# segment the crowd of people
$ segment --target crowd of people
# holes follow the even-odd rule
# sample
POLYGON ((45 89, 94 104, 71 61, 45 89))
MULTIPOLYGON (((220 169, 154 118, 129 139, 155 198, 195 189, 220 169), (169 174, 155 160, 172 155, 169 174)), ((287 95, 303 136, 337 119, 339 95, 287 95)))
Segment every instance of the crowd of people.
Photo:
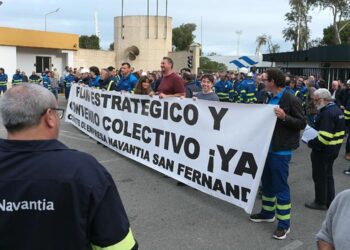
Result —
MULTIPOLYGON (((312 175, 314 183, 315 199, 304 204, 309 209, 326 210, 330 207, 335 196, 333 173, 333 164, 338 155, 345 136, 350 127, 350 79, 345 85, 340 81, 333 81, 331 90, 327 89, 324 81, 313 76, 294 76, 277 69, 270 69, 259 74, 255 69, 242 68, 236 71, 220 72, 213 74, 206 74, 192 75, 190 69, 184 68, 178 73, 173 70, 174 63, 171 58, 165 56, 161 62, 161 71, 148 72, 142 71, 135 71, 130 64, 125 61, 118 70, 112 66, 100 69, 95 66, 88 68, 72 69, 67 66, 61 78, 55 71, 46 70, 40 76, 34 72, 25 80, 25 74, 18 69, 12 78, 12 84, 15 86, 25 82, 42 85, 54 94, 57 100, 58 91, 64 93, 66 98, 69 98, 70 88, 73 83, 78 83, 92 88, 124 92, 135 94, 152 96, 157 95, 161 98, 175 97, 247 104, 270 104, 277 105, 275 111, 277 122, 273 135, 262 177, 262 207, 260 212, 249 217, 252 222, 273 222, 277 216, 278 224, 273 236, 277 239, 285 239, 290 230, 291 206, 290 190, 288 185, 289 165, 293 150, 299 147, 300 133, 307 124, 318 131, 318 136, 308 141, 307 145, 311 148, 312 175)), ((0 92, 6 92, 8 78, 3 68, 0 68, 0 92)), ((348 136, 345 159, 350 160, 350 140, 348 136)), ((320 233, 320 241, 330 241, 320 233)), ((350 175, 350 169, 344 171, 345 175, 350 175)))

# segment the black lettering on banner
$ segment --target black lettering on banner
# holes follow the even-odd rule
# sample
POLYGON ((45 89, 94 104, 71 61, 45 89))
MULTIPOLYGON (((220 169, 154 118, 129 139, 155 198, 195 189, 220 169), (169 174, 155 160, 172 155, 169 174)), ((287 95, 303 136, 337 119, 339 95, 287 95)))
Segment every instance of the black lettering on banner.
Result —
POLYGON ((234 157, 237 152, 237 150, 233 149, 229 149, 227 153, 225 151, 224 147, 220 145, 217 145, 217 147, 218 149, 222 160, 221 169, 226 172, 229 172, 229 163, 233 157, 234 157))
POLYGON ((130 100, 134 105, 134 113, 137 114, 138 112, 138 104, 140 100, 135 98, 130 98, 130 100))
POLYGON ((132 112, 131 109, 131 104, 128 98, 124 98, 122 106, 123 111, 127 110, 130 114, 132 112))
POLYGON ((107 108, 108 100, 111 99, 111 95, 107 94, 101 94, 101 96, 103 99, 103 108, 107 108))
POLYGON ((117 106, 117 110, 121 110, 121 96, 117 95, 113 95, 115 96, 112 96, 111 109, 114 110, 116 109, 117 106))
POLYGON ((100 93, 95 93, 95 106, 99 107, 101 104, 100 97, 100 93))
POLYGON ((164 142, 164 149, 168 150, 169 149, 170 133, 169 131, 165 131, 164 142))
POLYGON ((129 137, 131 137, 131 133, 129 132, 128 131, 128 126, 129 122, 128 121, 124 121, 124 131, 123 135, 129 137))
POLYGON ((151 102, 150 107, 150 113, 153 118, 160 118, 162 113, 161 104, 162 103, 156 100, 155 100, 151 102))
POLYGON ((146 126, 144 128, 143 126, 142 133, 142 141, 145 143, 149 144, 151 142, 151 138, 149 137, 150 136, 146 137, 146 132, 148 132, 148 134, 152 132, 151 128, 150 128, 146 126))
POLYGON ((177 154, 179 154, 181 148, 185 138, 181 135, 177 141, 176 135, 175 133, 171 133, 172 142, 173 146, 173 151, 177 154))
POLYGON ((132 139, 133 138, 137 140, 141 140, 141 129, 142 125, 137 123, 135 123, 133 127, 132 139))
POLYGON ((114 121, 113 119, 112 125, 112 129, 114 133, 119 134, 123 131, 123 122, 119 119, 115 119, 114 121))
POLYGON ((215 150, 211 149, 209 151, 209 156, 208 169, 207 167, 208 172, 209 172, 213 173, 214 167, 214 162, 215 150))
POLYGON ((183 117, 179 114, 176 115, 175 113, 175 109, 179 110, 180 112, 182 109, 181 105, 177 103, 173 103, 172 105, 171 103, 170 112, 170 117, 172 121, 176 122, 180 122, 182 118, 183 117))
POLYGON ((248 198, 247 195, 252 191, 248 188, 242 187, 241 190, 241 200, 244 202, 248 202, 248 198))
POLYGON ((255 176, 258 168, 253 154, 252 153, 244 152, 243 152, 241 157, 236 168, 234 173, 237 175, 242 176, 244 173, 252 175, 253 179, 255 179, 255 176), (248 164, 248 168, 247 166, 248 164))
POLYGON ((173 172, 174 170, 174 166, 175 162, 172 160, 166 158, 162 156, 160 156, 156 154, 154 154, 153 157, 153 164, 159 166, 157 167, 161 167, 166 170, 173 172))
POLYGON ((227 112, 228 110, 228 108, 221 108, 219 113, 217 113, 217 111, 215 107, 209 107, 209 109, 212 115, 214 122, 213 130, 220 130, 221 121, 227 112))
POLYGON ((184 119, 187 124, 192 126, 196 124, 198 120, 199 116, 197 107, 195 105, 191 104, 187 105, 186 105, 184 109, 184 119), (192 111, 192 118, 189 117, 190 111, 192 111))
MULTIPOLYGON (((168 102, 164 102, 163 111, 163 120, 168 120, 169 105, 168 102)), ((161 110, 160 111, 161 113, 161 110)))
POLYGON ((95 96, 94 92, 91 92, 91 104, 94 105, 95 105, 95 100, 94 96, 95 96))
POLYGON ((109 124, 111 123, 111 119, 108 117, 103 117, 102 122, 103 128, 107 131, 108 131, 112 128, 111 127, 109 124), (108 124, 105 123, 108 122, 108 124))
POLYGON ((148 116, 149 115, 149 111, 150 105, 149 107, 150 100, 144 99, 142 99, 141 102, 142 106, 142 110, 141 114, 145 116, 148 116))
POLYGON ((162 130, 153 128, 152 130, 153 134, 154 132, 156 136, 155 139, 155 146, 159 147, 160 143, 160 136, 164 134, 164 131, 162 130))
POLYGON ((198 142, 198 141, 193 138, 190 137, 185 140, 184 149, 186 156, 191 159, 197 159, 200 153, 200 146, 198 142), (193 148, 193 152, 190 152, 190 148, 191 144, 193 148))
POLYGON ((80 93, 81 88, 78 86, 76 89, 76 97, 78 97, 80 93))

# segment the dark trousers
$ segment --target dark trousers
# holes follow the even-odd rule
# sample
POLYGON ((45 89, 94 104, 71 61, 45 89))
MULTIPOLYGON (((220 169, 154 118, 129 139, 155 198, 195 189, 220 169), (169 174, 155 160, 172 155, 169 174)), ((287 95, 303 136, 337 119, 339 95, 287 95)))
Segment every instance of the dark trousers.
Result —
POLYGON ((319 204, 329 206, 334 198, 335 194, 334 180, 333 175, 333 164, 336 157, 329 155, 325 154, 325 152, 312 150, 311 156, 312 166, 312 177, 314 182, 315 192, 315 202, 319 204))
POLYGON ((347 128, 347 132, 348 134, 346 144, 346 154, 349 153, 350 153, 350 133, 349 132, 350 128, 348 126, 347 128))
POLYGON ((66 87, 65 90, 65 99, 68 100, 69 98, 70 91, 71 87, 66 87))
POLYGON ((7 90, 7 86, 0 86, 0 94, 4 94, 7 90))

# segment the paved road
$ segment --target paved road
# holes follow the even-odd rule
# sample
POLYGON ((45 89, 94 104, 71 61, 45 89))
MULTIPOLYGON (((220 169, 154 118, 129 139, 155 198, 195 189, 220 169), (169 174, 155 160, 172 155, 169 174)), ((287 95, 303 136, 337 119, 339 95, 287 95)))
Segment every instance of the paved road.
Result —
MULTIPOLYGON (((101 146, 69 124, 62 122, 61 127, 60 140, 68 146, 94 155, 108 170, 112 175, 117 185, 130 220, 133 231, 139 243, 141 249, 153 250, 164 249, 197 249, 201 250, 212 249, 218 250, 241 249, 315 249, 315 236, 327 212, 307 210, 304 206, 304 202, 314 199, 313 183, 311 177, 310 150, 303 144, 294 154, 290 168, 290 184, 292 195, 292 219, 291 232, 286 240, 280 241, 272 239, 272 234, 277 224, 254 224, 248 220, 248 215, 241 209, 230 204, 197 191, 188 187, 178 187, 173 179, 166 178, 152 170, 101 146)), ((341 154, 335 163, 334 172, 337 193, 350 187, 350 178, 342 174, 343 169, 349 166, 350 164, 343 159, 344 145, 341 154)), ((4 138, 6 134, 4 128, 0 125, 0 137, 4 138)), ((259 209, 261 201, 257 199, 255 206, 255 212, 259 209)), ((60 96, 60 105, 65 106, 65 102, 60 96)))

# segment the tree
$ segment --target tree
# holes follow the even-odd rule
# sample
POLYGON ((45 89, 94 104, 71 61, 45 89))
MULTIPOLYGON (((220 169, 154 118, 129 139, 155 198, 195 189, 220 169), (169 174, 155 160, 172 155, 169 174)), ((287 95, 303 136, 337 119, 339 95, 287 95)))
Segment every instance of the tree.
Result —
POLYGON ((282 31, 285 41, 289 41, 293 42, 293 50, 298 51, 303 50, 308 48, 310 35, 310 30, 307 24, 311 21, 311 17, 308 14, 312 5, 311 2, 303 0, 290 0, 289 3, 291 7, 291 11, 285 14, 285 19, 289 26, 282 31))
POLYGON ((256 48, 256 52, 257 54, 260 53, 262 47, 267 45, 268 47, 268 52, 271 53, 278 53, 280 48, 281 47, 277 44, 275 44, 272 42, 272 38, 271 36, 266 34, 261 34, 263 35, 258 36, 256 40, 257 45, 256 48))
MULTIPOLYGON (((334 26, 332 25, 330 26, 329 26, 323 30, 323 38, 322 43, 326 45, 332 45, 337 44, 337 38, 335 37, 334 26)), ((349 44, 350 40, 350 24, 350 20, 345 20, 347 21, 343 21, 337 26, 344 27, 339 34, 340 35, 341 43, 342 44, 349 44)))
POLYGON ((256 55, 259 55, 261 51, 261 47, 266 45, 268 41, 268 36, 265 34, 261 34, 263 35, 258 36, 256 40, 257 45, 256 48, 256 55))
POLYGON ((84 35, 81 35, 79 39, 79 46, 80 48, 89 49, 100 49, 100 44, 99 37, 98 37, 95 35, 88 36, 84 35))
POLYGON ((193 33, 196 29, 196 24, 192 23, 187 23, 189 24, 183 24, 178 27, 174 28, 172 32, 173 34, 172 43, 173 41, 173 46, 175 47, 175 51, 184 51, 189 49, 189 47, 193 42, 195 38, 195 34, 194 36, 193 33))
POLYGON ((340 33, 347 27, 348 23, 341 22, 343 21, 350 18, 350 0, 308 0, 315 6, 317 6, 323 9, 330 9, 332 13, 333 19, 333 25, 332 23, 333 28, 334 40, 335 44, 342 44, 342 41, 340 33))
POLYGON ((110 52, 111 51, 114 51, 114 42, 112 42, 109 47, 110 52))
POLYGON ((201 57, 200 60, 200 70, 206 72, 220 72, 227 71, 227 67, 225 64, 216 62, 217 61, 213 61, 207 57, 201 57))

